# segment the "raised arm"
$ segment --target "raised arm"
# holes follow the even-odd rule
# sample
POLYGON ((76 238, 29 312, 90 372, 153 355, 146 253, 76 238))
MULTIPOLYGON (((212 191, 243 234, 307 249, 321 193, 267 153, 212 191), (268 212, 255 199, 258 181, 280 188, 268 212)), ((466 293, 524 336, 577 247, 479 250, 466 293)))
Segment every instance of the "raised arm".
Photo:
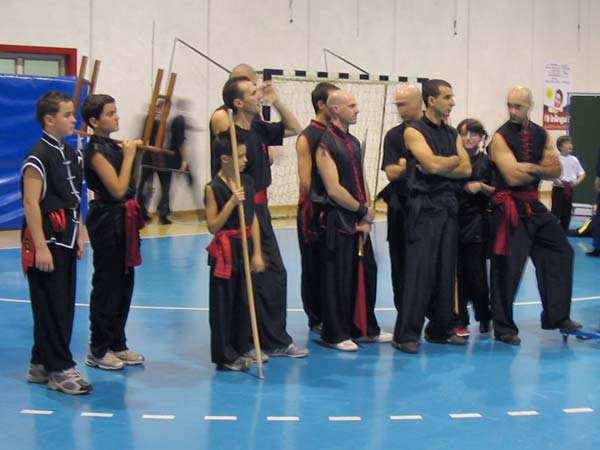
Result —
POLYGON ((302 130, 302 126, 296 117, 281 100, 271 81, 265 81, 263 84, 263 100, 273 106, 279 114, 285 127, 285 136, 288 137, 298 135, 302 130))
POLYGON ((98 153, 94 154, 91 160, 92 169, 97 173, 100 179, 111 195, 116 199, 122 199, 128 191, 131 175, 134 158, 137 145, 142 143, 141 139, 134 141, 125 141, 123 144, 123 159, 121 168, 118 174, 115 169, 102 154, 98 153))

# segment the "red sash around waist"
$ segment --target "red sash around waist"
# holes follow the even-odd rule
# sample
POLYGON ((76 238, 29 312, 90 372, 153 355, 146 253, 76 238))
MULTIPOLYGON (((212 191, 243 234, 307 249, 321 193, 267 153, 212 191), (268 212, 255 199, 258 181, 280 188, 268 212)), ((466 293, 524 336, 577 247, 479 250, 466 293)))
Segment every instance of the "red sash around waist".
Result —
MULTIPOLYGON (((206 248, 209 254, 216 260, 215 265, 214 274, 217 278, 230 279, 232 271, 232 252, 230 239, 240 239, 242 236, 239 229, 229 229, 227 230, 220 230, 215 234, 213 239, 206 248)), ((250 236, 251 232, 251 226, 246 226, 246 236, 250 236)))
POLYGON ((539 195, 537 191, 527 191, 523 192, 517 191, 502 190, 495 193, 491 200, 497 205, 503 206, 502 210, 504 214, 504 219, 498 228, 494 248, 494 254, 501 255, 510 255, 510 250, 509 241, 510 231, 518 225, 519 221, 519 215, 515 199, 525 202, 527 215, 531 215, 531 210, 530 203, 539 200, 539 195))
POLYGON ((265 205, 268 203, 267 190, 265 189, 260 191, 255 192, 254 201, 255 205, 265 205))
POLYGON ((128 273, 130 267, 139 266, 142 262, 139 241, 138 231, 144 227, 145 223, 143 219, 140 206, 134 198, 128 200, 124 203, 125 209, 125 273, 128 273))

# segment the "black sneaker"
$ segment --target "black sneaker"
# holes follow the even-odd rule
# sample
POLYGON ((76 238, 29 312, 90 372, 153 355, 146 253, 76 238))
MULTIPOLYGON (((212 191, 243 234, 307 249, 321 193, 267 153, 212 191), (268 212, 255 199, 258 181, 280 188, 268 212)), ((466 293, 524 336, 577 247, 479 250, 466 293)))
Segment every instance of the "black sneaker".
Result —
POLYGON ((173 224, 172 223, 172 221, 166 216, 160 216, 159 219, 160 224, 167 225, 173 224))
POLYGON ((413 341, 405 342, 400 342, 392 341, 392 346, 398 350, 399 350, 405 353, 412 354, 416 354, 419 352, 418 343, 413 341))
POLYGON ((507 344, 517 346, 521 344, 521 339, 515 334, 504 334, 506 335, 496 336, 495 339, 507 344))
POLYGON ((583 327, 582 324, 572 320, 570 318, 564 320, 559 323, 558 328, 561 330, 565 330, 570 331, 580 329, 583 327))
POLYGON ((586 256, 595 257, 600 257, 600 249, 594 249, 594 250, 586 252, 586 256))
POLYGON ((491 330, 490 321, 481 321, 479 326, 479 330, 480 334, 486 334, 490 332, 491 330))
POLYGON ((441 344, 460 345, 466 345, 467 341, 465 338, 453 333, 445 338, 433 338, 427 335, 424 336, 426 340, 431 343, 441 344))

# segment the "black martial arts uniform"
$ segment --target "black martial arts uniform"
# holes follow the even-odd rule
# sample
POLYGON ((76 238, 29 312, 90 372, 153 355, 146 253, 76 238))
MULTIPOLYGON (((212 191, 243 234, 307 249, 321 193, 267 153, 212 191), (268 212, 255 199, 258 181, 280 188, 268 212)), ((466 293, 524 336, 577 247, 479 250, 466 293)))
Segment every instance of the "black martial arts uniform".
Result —
POLYGON ((127 349, 125 327, 129 312, 134 285, 134 266, 140 264, 139 247, 140 243, 139 230, 143 225, 140 208, 134 198, 135 194, 134 182, 131 178, 126 194, 123 199, 114 199, 90 164, 96 153, 102 155, 114 168, 118 176, 124 158, 121 149, 113 140, 93 135, 90 140, 85 152, 85 171, 88 188, 94 192, 94 199, 90 203, 86 224, 93 252, 94 273, 92 279, 92 290, 90 296, 90 328, 91 332, 90 349, 95 358, 102 358, 107 351, 122 351, 127 349))
MULTIPOLYGON (((444 341, 448 338, 454 298, 455 278, 458 232, 457 216, 458 204, 456 196, 457 181, 441 176, 422 173, 417 167, 418 161, 412 155, 408 161, 407 178, 409 197, 406 203, 407 207, 406 232, 407 240, 405 256, 407 262, 404 269, 404 281, 401 310, 397 319, 393 338, 397 343, 419 341, 425 317, 430 318, 425 333, 428 339, 444 341)), ((413 128, 421 133, 434 154, 440 156, 448 156, 457 155, 456 141, 457 133, 455 129, 442 122, 439 126, 424 116, 420 119, 407 124, 407 128, 413 128)))
MULTIPOLYGON (((458 299, 458 311, 455 310, 455 326, 462 327, 470 325, 467 307, 469 300, 473 305, 475 320, 481 322, 489 322, 491 318, 488 278, 486 261, 490 231, 489 229, 490 199, 486 194, 480 191, 475 194, 467 193, 464 188, 458 191, 459 211, 458 221, 459 225, 458 258, 457 265, 458 299)), ((479 181, 488 185, 491 185, 491 164, 486 153, 481 151, 470 157, 473 175, 464 182, 479 181)))
MULTIPOLYGON (((242 247, 238 210, 236 206, 220 231, 216 232, 212 242, 207 248, 209 252, 210 277, 209 304, 209 320, 211 331, 211 358, 213 363, 220 365, 231 363, 250 349, 251 329, 245 276, 244 271, 242 247)), ((244 208, 250 255, 252 254, 252 242, 249 231, 254 217, 254 191, 252 179, 242 174, 242 183, 246 197, 244 201, 244 208)), ((231 198, 232 191, 218 174, 209 184, 215 197, 219 213, 231 198)))
MULTIPOLYGON (((394 294, 394 304, 399 314, 401 308, 404 262, 404 256, 406 245, 406 238, 404 226, 406 219, 406 203, 407 195, 406 176, 390 182, 377 196, 387 202, 387 237, 390 256, 392 285, 394 294)), ((398 165, 400 157, 409 160, 410 154, 405 146, 403 134, 407 123, 403 123, 387 131, 384 141, 384 152, 381 170, 385 170, 386 165, 398 165)))
MULTIPOLYGON (((357 289, 359 273, 359 258, 358 254, 359 236, 356 229, 359 219, 354 211, 350 211, 336 204, 333 199, 328 198, 324 208, 323 218, 326 229, 325 244, 322 254, 322 282, 325 288, 323 299, 323 319, 322 340, 328 343, 334 344, 350 339, 359 337, 363 334, 353 321, 357 296, 357 289)), ((366 203, 360 145, 357 138, 332 124, 322 137, 318 148, 326 150, 337 167, 340 185, 362 204, 366 203)), ((364 254, 362 260, 364 271, 364 290, 366 309, 366 336, 379 336, 380 330, 374 312, 376 298, 377 268, 369 236, 364 243, 364 254)))
POLYGON ((327 126, 313 119, 310 125, 303 130, 297 139, 306 138, 310 151, 312 164, 311 177, 311 191, 305 192, 301 187, 297 215, 297 230, 301 261, 301 295, 304 310, 308 318, 308 327, 312 328, 322 322, 322 302, 321 297, 322 287, 321 280, 320 252, 323 242, 323 231, 320 225, 321 204, 318 200, 323 194, 322 182, 316 166, 315 153, 322 135, 326 132, 327 126), (321 193, 315 202, 311 193, 321 193))
POLYGON ((244 139, 247 150, 246 156, 248 161, 244 173, 253 179, 255 191, 255 213, 260 226, 262 251, 266 266, 266 270, 253 276, 259 332, 261 344, 266 351, 288 347, 293 342, 286 330, 287 298, 287 274, 272 225, 270 212, 268 208, 267 189, 271 182, 271 172, 268 145, 282 145, 285 132, 285 125, 281 122, 271 123, 260 120, 254 120, 248 130, 236 126, 238 135, 244 139))
MULTIPOLYGON (((31 364, 42 364, 47 371, 52 372, 62 371, 75 366, 70 349, 74 313, 76 280, 77 240, 80 224, 80 210, 82 179, 82 155, 67 144, 44 132, 42 137, 31 149, 24 160, 21 169, 21 177, 29 167, 36 169, 44 182, 40 202, 42 217, 42 225, 47 244, 53 259, 54 272, 44 272, 35 268, 35 250, 34 243, 24 218, 22 229, 22 244, 23 268, 28 278, 34 326, 34 343, 31 354, 31 364)), ((21 187, 23 192, 23 177, 21 187)))
MULTIPOLYGON (((496 193, 493 197, 494 209, 492 217, 492 235, 495 240, 491 266, 491 298, 495 337, 500 338, 506 335, 517 335, 519 331, 513 319, 513 303, 528 255, 535 265, 539 291, 543 307, 541 318, 542 328, 549 329, 558 327, 561 322, 569 319, 572 287, 573 251, 560 224, 538 199, 538 179, 528 184, 515 187, 510 187, 496 167, 495 172, 496 193)), ((530 121, 524 130, 520 124, 507 122, 496 132, 503 138, 518 162, 527 162, 538 164, 543 159, 547 133, 542 127, 530 121)))

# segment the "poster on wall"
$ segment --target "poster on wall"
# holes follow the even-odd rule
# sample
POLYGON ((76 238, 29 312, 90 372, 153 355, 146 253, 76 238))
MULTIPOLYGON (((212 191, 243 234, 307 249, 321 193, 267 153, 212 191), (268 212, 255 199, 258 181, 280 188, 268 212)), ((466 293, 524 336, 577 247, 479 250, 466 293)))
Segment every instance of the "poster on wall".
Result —
POLYGON ((543 127, 548 130, 568 130, 569 115, 568 94, 571 90, 571 66, 568 64, 550 63, 546 63, 544 69, 544 85, 545 89, 543 109, 543 127))

